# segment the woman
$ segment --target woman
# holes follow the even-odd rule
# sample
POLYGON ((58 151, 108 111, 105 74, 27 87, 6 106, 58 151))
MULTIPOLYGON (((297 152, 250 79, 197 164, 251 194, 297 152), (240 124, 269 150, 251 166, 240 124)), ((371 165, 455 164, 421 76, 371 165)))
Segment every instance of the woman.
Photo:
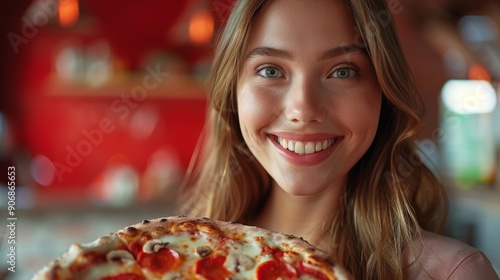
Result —
POLYGON ((317 0, 313 1, 293 0, 242 0, 237 3, 218 42, 210 80, 210 114, 206 144, 187 181, 185 209, 190 215, 235 221, 300 236, 332 255, 359 279, 474 279, 499 279, 483 254, 465 245, 431 233, 442 229, 447 209, 445 189, 421 161, 412 138, 421 126, 420 109, 415 84, 402 53, 387 9, 382 1, 364 0, 317 0), (448 260, 443 258, 451 254, 455 257, 448 260))

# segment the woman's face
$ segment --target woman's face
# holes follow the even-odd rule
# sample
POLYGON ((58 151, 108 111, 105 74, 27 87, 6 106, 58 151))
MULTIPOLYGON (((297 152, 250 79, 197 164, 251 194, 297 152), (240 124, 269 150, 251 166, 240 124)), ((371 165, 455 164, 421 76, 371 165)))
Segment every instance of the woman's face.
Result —
POLYGON ((268 3, 256 18, 251 30, 242 68, 238 77, 237 94, 239 121, 244 139, 252 153, 283 190, 294 195, 311 195, 320 194, 333 186, 345 186, 348 172, 369 148, 377 131, 382 95, 370 60, 363 45, 356 44, 359 40, 354 21, 343 1, 323 0, 308 1, 298 0, 275 0, 268 3))

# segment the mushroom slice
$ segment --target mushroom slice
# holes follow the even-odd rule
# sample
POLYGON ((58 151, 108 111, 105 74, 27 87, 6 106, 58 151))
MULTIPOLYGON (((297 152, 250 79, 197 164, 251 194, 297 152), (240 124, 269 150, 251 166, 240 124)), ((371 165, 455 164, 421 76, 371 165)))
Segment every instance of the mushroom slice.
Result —
POLYGON ((107 261, 114 262, 122 262, 126 260, 129 260, 134 261, 135 259, 133 255, 128 251, 124 250, 114 250, 109 252, 108 252, 106 256, 107 261))
POLYGON ((206 246, 199 246, 201 247, 197 247, 196 250, 197 254, 202 257, 205 257, 211 254, 212 253, 212 249, 210 247, 206 246))
POLYGON ((158 239, 154 239, 147 242, 143 245, 143 250, 145 253, 152 254, 156 253, 160 250, 166 247, 169 243, 167 242, 164 243, 164 242, 158 239))
POLYGON ((225 262, 225 266, 231 271, 238 272, 246 271, 250 269, 254 266, 255 262, 252 258, 246 255, 238 254, 231 254, 229 255, 228 255, 225 262))

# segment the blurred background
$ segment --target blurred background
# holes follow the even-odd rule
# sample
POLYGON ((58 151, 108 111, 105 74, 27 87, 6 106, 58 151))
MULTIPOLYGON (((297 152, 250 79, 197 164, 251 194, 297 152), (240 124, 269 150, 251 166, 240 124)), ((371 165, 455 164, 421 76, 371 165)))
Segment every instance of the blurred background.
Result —
MULTIPOLYGON (((204 123, 206 104, 205 80, 210 64, 214 38, 231 9, 234 0, 145 0, 141 1, 117 0, 20 0, 2 2, 0 8, 1 31, 0 62, 0 166, 4 173, 0 178, 1 225, 8 221, 8 166, 15 166, 16 200, 16 273, 6 273, 6 279, 27 279, 44 265, 62 254, 75 242, 86 243, 103 235, 144 219, 170 215, 173 210, 176 190, 187 168, 204 123)), ((389 9, 379 14, 382 22, 392 17, 396 24, 404 50, 412 67, 425 105, 424 128, 418 136, 418 143, 430 166, 448 181, 451 202, 450 217, 445 233, 483 250, 500 272, 500 106, 498 102, 500 91, 500 1, 496 0, 387 0, 389 9)), ((0 270, 8 267, 7 242, 10 231, 6 226, 1 226, 0 270)), ((417 164, 408 159, 402 169, 410 172, 417 164)))

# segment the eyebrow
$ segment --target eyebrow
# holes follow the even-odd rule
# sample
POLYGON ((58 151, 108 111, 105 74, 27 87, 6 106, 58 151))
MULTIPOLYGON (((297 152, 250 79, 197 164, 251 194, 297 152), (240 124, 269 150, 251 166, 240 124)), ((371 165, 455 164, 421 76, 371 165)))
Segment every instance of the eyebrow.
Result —
POLYGON ((290 60, 294 58, 293 57, 292 54, 287 51, 270 47, 258 47, 256 48, 255 48, 246 55, 246 60, 256 56, 265 56, 276 57, 290 60))
MULTIPOLYGON (((367 51, 365 45, 359 44, 343 44, 339 46, 328 50, 318 57, 318 61, 326 60, 327 59, 356 52, 360 53, 367 54, 367 51)), ((257 47, 252 50, 246 55, 245 60, 249 59, 256 56, 263 56, 276 57, 291 60, 293 59, 293 55, 289 52, 285 50, 268 47, 257 47)))
POLYGON ((368 54, 367 50, 365 45, 359 44, 341 44, 340 46, 330 49, 324 52, 318 59, 318 61, 326 60, 327 59, 349 54, 354 53, 368 54))

